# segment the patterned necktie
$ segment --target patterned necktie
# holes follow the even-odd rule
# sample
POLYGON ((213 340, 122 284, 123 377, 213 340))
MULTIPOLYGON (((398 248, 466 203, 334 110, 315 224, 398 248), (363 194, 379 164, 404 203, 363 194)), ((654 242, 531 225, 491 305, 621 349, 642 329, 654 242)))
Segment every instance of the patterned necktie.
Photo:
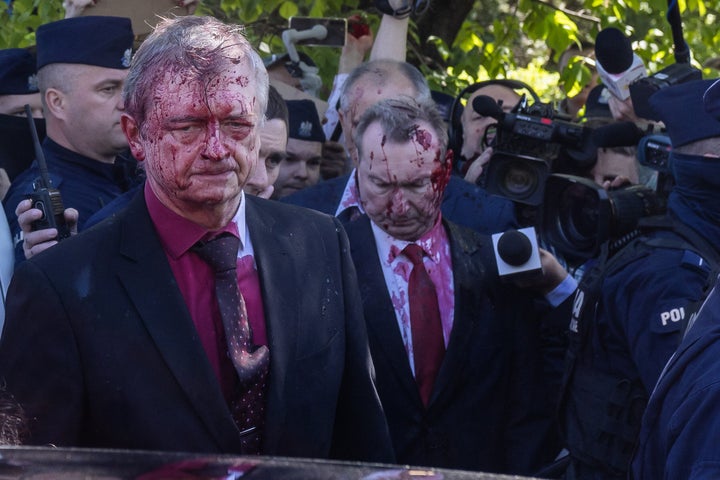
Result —
POLYGON ((415 372, 415 377, 424 405, 428 405, 434 383, 445 353, 445 347, 436 289, 423 263, 423 249, 416 244, 410 244, 401 251, 413 264, 408 283, 408 299, 410 310, 410 315, 415 372))
POLYGON ((239 379, 239 395, 231 407, 238 429, 249 434, 243 437, 244 454, 260 454, 261 438, 260 434, 264 423, 264 396, 269 364, 269 349, 265 346, 255 346, 252 341, 252 335, 247 316, 244 299, 238 289, 236 267, 240 240, 232 234, 224 233, 205 242, 200 242, 191 249, 213 269, 215 277, 215 292, 225 332, 229 356, 233 363, 239 379))

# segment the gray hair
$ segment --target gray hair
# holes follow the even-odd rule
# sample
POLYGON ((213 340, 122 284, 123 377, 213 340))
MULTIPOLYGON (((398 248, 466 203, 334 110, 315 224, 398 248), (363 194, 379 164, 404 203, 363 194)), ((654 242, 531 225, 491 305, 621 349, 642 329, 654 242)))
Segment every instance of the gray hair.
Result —
POLYGON ((72 91, 74 84, 78 75, 77 69, 74 64, 60 63, 51 63, 40 68, 37 74, 38 88, 41 93, 41 100, 44 107, 47 107, 45 100, 45 93, 49 88, 56 89, 66 94, 72 91))
POLYGON ((426 80, 421 72, 414 66, 406 62, 385 59, 381 59, 363 63, 352 71, 348 76, 343 86, 342 94, 340 98, 340 111, 344 113, 349 112, 351 97, 349 94, 354 86, 362 79, 368 78, 376 87, 382 87, 393 81, 399 75, 409 80, 415 88, 415 92, 408 92, 408 95, 414 94, 415 98, 419 100, 431 100, 431 93, 426 80))
POLYGON ((379 122, 387 140, 396 143, 402 143, 410 141, 414 136, 421 121, 427 122, 438 137, 437 139, 440 150, 439 155, 441 162, 445 159, 447 149, 448 137, 444 121, 435 104, 432 100, 420 99, 405 96, 401 98, 381 100, 364 112, 355 131, 354 141, 358 151, 358 158, 362 157, 362 138, 369 126, 375 122, 379 122))
POLYGON ((124 85, 123 96, 126 112, 134 118, 138 124, 143 125, 147 108, 151 103, 154 89, 160 79, 167 71, 175 72, 188 69, 198 80, 219 72, 230 64, 236 64, 243 60, 249 61, 255 74, 255 79, 258 86, 257 97, 257 106, 261 121, 268 103, 268 75, 261 58, 244 36, 244 28, 239 25, 226 24, 212 17, 185 16, 169 19, 163 19, 153 32, 141 45, 134 57, 124 85))

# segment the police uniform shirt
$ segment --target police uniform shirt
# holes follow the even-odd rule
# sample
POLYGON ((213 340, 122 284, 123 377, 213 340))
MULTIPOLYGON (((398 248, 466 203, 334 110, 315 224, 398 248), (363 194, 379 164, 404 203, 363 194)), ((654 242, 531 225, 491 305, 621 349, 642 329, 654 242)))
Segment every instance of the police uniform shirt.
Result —
POLYGON ((718 412, 720 405, 720 335, 720 290, 716 284, 714 291, 710 294, 679 348, 668 364, 651 397, 644 416, 639 444, 634 456, 630 479, 656 479, 720 478, 720 472, 720 416, 718 412))
MULTIPOLYGON (((65 208, 74 207, 79 213, 78 231, 82 231, 84 222, 97 211, 130 188, 135 174, 136 161, 132 157, 126 158, 118 157, 114 164, 107 164, 91 159, 69 150, 46 137, 43 143, 43 150, 53 186, 60 191, 65 208)), ((24 260, 20 230, 15 213, 15 209, 20 201, 33 191, 33 184, 39 176, 38 163, 34 162, 31 167, 16 178, 4 202, 4 207, 15 243, 16 261, 24 260)))
MULTIPOLYGON (((640 258, 606 277, 602 289, 602 299, 598 307, 595 353, 596 368, 618 373, 625 378, 639 378, 649 395, 665 364, 680 343, 682 326, 686 320, 687 308, 702 297, 703 289, 709 270, 706 262, 694 252, 687 250, 663 248, 655 248, 648 257, 640 258)), ((668 237, 676 235, 670 232, 656 232, 654 237, 668 237)))

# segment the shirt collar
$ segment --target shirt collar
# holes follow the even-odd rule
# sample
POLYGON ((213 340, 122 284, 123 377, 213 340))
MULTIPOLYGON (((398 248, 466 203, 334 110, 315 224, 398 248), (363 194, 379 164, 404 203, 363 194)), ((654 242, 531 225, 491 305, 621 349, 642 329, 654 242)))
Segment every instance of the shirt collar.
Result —
POLYGON ((337 209, 334 216, 338 216, 343 212, 349 208, 354 207, 358 208, 360 213, 364 214, 365 212, 361 205, 359 193, 356 180, 356 169, 353 169, 350 174, 337 209))
POLYGON ((231 233, 240 239, 240 249, 242 250, 246 244, 246 236, 245 203, 244 192, 241 192, 240 206, 232 220, 224 227, 216 231, 211 232, 199 225, 177 214, 161 203, 150 186, 150 182, 145 183, 144 193, 150 216, 155 226, 162 245, 172 258, 177 259, 186 252, 196 243, 210 233, 214 235, 223 232, 231 233))
POLYGON ((372 221, 371 224, 376 241, 379 257, 384 260, 390 265, 399 257, 406 258, 400 254, 406 246, 413 243, 421 247, 427 256, 435 263, 440 263, 442 250, 447 238, 442 223, 442 216, 440 213, 436 222, 431 229, 417 240, 413 242, 404 241, 393 237, 383 230, 372 221))

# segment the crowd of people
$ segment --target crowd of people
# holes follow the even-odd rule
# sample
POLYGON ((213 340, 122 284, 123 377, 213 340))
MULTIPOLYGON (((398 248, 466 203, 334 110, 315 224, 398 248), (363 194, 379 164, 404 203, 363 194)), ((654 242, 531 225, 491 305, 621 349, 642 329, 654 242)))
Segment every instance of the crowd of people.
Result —
MULTIPOLYGON (((36 50, 0 50, 0 187, 6 219, 0 219, 0 276, 4 324, 0 339, 1 443, 345 459, 569 479, 648 478, 711 478, 720 473, 714 399, 719 371, 715 282, 720 270, 720 171, 720 81, 696 80, 660 89, 649 101, 661 122, 637 120, 625 128, 664 133, 672 146, 668 156, 673 184, 661 214, 640 216, 624 231, 609 231, 592 258, 559 248, 540 233, 537 270, 510 278, 500 269, 497 234, 537 225, 536 206, 491 194, 493 161, 514 155, 502 120, 541 100, 529 84, 498 78, 472 85, 443 106, 419 70, 405 60, 409 9, 403 0, 377 2, 383 14, 378 32, 347 36, 328 101, 303 93, 302 69, 286 55, 263 60, 237 26, 195 14, 165 19, 138 45, 128 17, 73 16, 38 27, 36 50), (49 205, 30 195, 43 189, 60 191, 62 203, 49 205), (35 124, 42 144, 34 146, 29 123, 35 124)), ((631 185, 646 206, 660 177, 639 163, 637 141, 605 139, 563 173, 582 178, 607 198, 631 185)), ((617 125, 630 100, 617 98, 594 77, 579 96, 564 100, 557 115, 589 131, 617 125)))

